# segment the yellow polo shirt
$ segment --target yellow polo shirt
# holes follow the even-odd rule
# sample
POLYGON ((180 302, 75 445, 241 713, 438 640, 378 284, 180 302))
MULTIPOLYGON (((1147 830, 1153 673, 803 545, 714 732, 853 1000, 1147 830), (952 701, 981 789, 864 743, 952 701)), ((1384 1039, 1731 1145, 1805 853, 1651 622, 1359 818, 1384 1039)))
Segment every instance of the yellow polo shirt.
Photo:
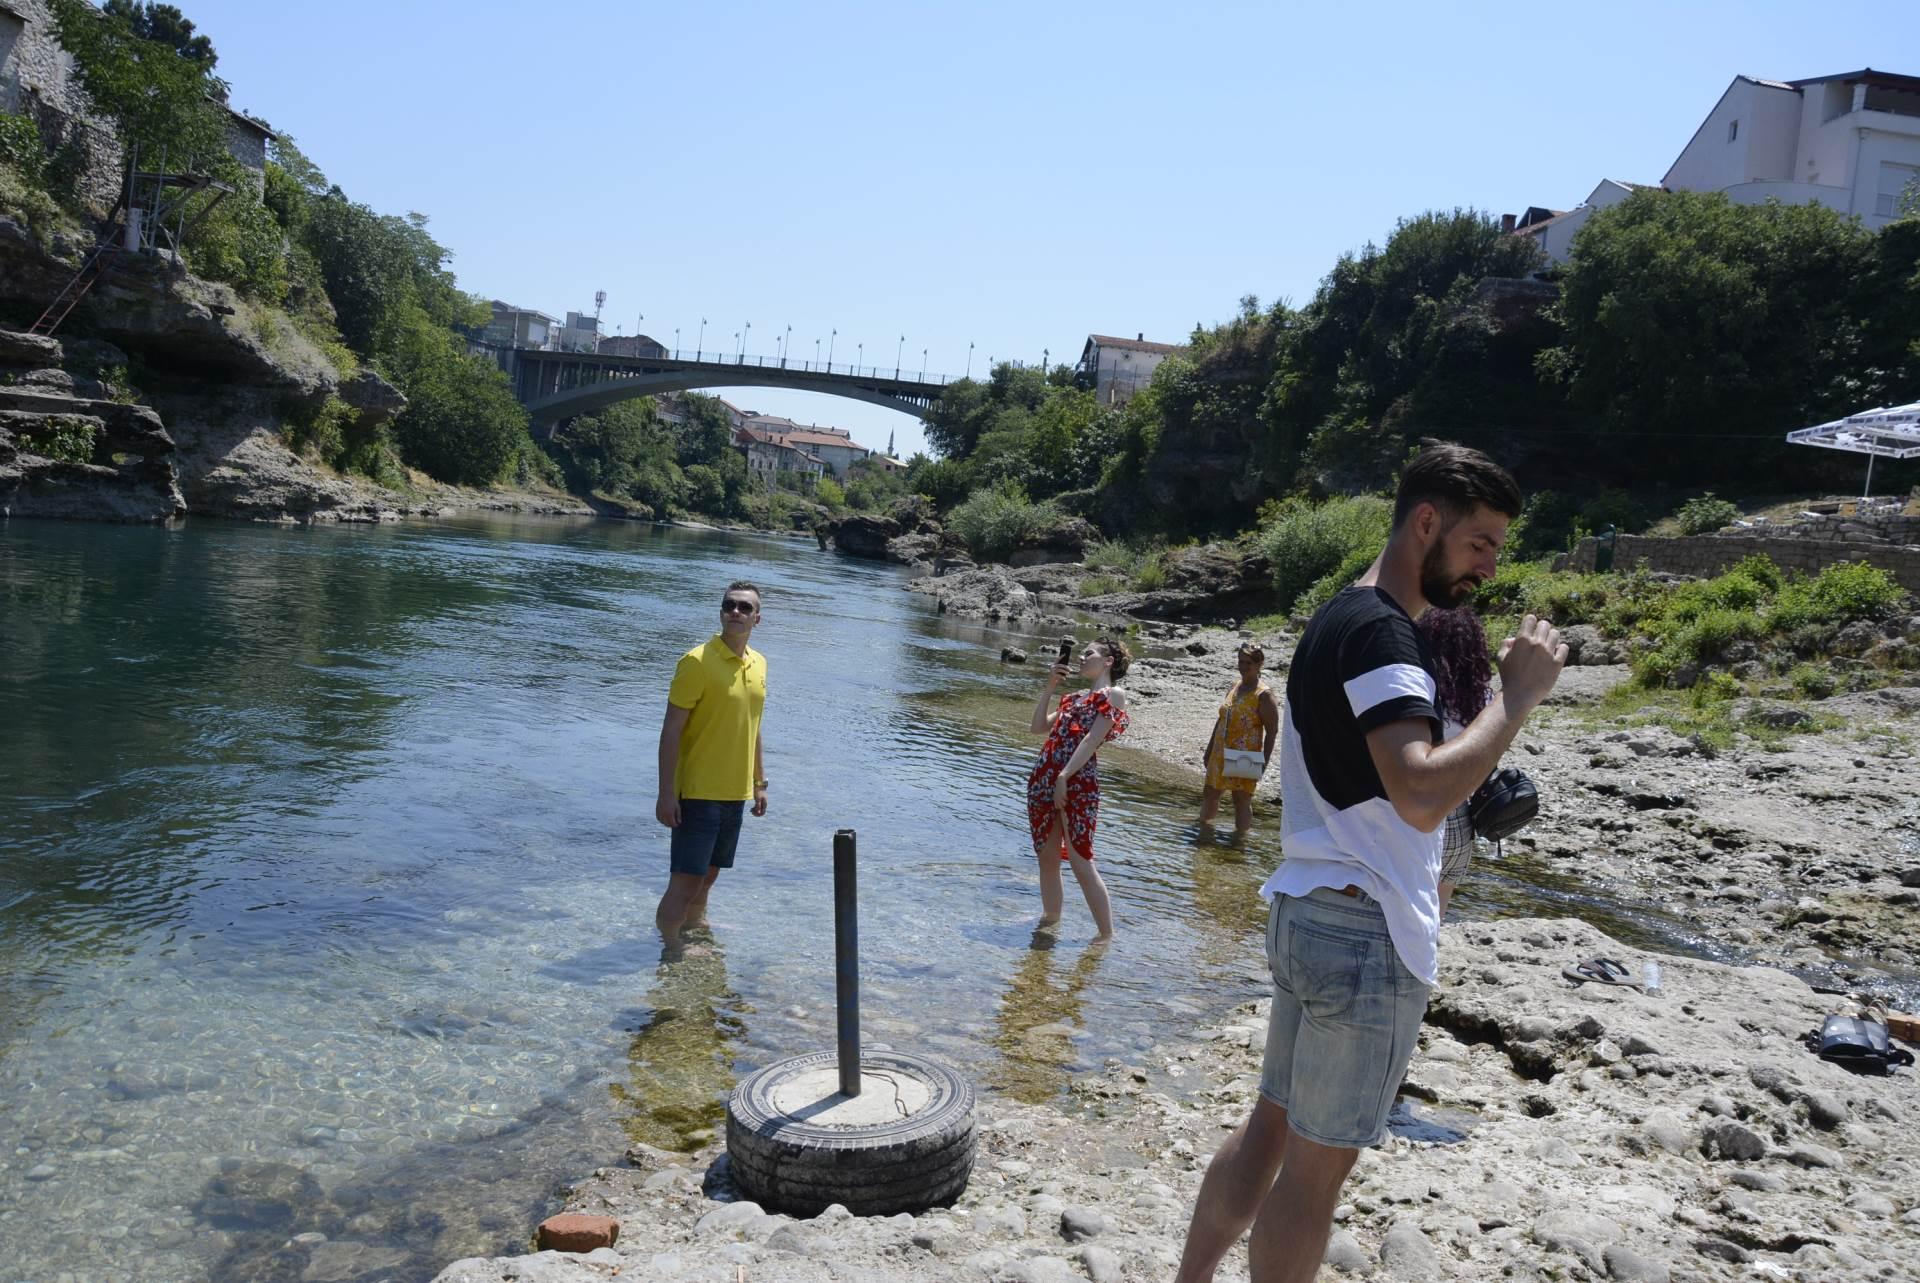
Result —
POLYGON ((678 662, 668 695, 671 705, 691 711, 681 737, 675 782, 677 797, 710 801, 748 801, 753 797, 754 752, 766 695, 766 658, 749 646, 744 656, 737 656, 718 634, 707 642, 690 650, 678 662))

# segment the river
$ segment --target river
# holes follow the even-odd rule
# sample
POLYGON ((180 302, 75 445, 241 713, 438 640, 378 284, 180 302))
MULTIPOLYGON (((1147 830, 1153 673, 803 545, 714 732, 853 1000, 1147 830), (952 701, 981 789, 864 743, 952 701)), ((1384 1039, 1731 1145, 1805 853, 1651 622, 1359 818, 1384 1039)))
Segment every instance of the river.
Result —
MULTIPOLYGON (((865 1036, 957 1063, 986 1090, 1042 1101, 1111 1056, 1129 1060, 1263 988, 1258 887, 1279 853, 1258 831, 1246 850, 1194 840, 1192 791, 1120 744, 1103 753, 1101 848, 1120 931, 1109 951, 1086 950, 1092 927, 1069 879, 1066 930, 1055 948, 1034 948, 1035 885, 1021 794, 1036 744, 1024 731, 1040 672, 999 663, 1004 634, 939 616, 887 566, 850 561, 789 540, 619 523, 479 518, 434 523, 289 529, 194 521, 175 529, 20 521, 0 531, 0 1277, 241 1281, 274 1276, 275 1254, 295 1235, 326 1235, 329 1279, 426 1279, 452 1258, 514 1250, 566 1180, 617 1157, 628 1140, 691 1148, 710 1136, 734 1077, 773 1058, 834 1045, 831 835, 846 826, 860 835, 865 1036), (665 877, 666 834, 652 819, 655 745, 673 661, 715 629, 720 591, 735 576, 762 583, 770 691, 765 731, 771 814, 746 823, 738 866, 714 891, 712 952, 664 965, 650 919, 665 877)), ((1492 911, 1537 909, 1526 888, 1488 880, 1492 911)))

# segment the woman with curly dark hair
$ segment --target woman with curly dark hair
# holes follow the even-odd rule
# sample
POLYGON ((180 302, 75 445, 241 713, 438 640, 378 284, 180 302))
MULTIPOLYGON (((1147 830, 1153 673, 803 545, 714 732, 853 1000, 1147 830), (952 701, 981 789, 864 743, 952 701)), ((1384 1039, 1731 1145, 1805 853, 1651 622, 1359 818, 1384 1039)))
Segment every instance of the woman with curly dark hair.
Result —
POLYGON ((1100 798, 1096 750, 1128 728, 1127 694, 1112 683, 1125 674, 1132 658, 1126 646, 1116 638, 1102 637, 1084 646, 1078 657, 1078 673, 1090 684, 1086 692, 1068 692, 1050 709, 1055 688, 1074 672, 1065 662, 1053 665, 1030 722, 1031 733, 1047 736, 1040 757, 1030 775, 1027 796, 1031 836, 1039 867, 1042 901, 1041 928, 1057 923, 1063 904, 1062 861, 1072 869, 1094 919, 1098 941, 1110 938, 1113 928, 1109 896, 1094 862, 1093 844, 1100 798))
MULTIPOLYGON (((1443 719, 1445 739, 1459 734, 1491 701, 1492 661, 1482 624, 1470 606, 1451 609, 1430 608, 1421 615, 1416 625, 1431 647, 1435 661, 1436 703, 1443 719)), ((1454 890, 1470 867, 1475 840, 1468 814, 1468 804, 1464 802, 1445 820, 1442 867, 1439 882, 1440 911, 1443 917, 1454 890)))

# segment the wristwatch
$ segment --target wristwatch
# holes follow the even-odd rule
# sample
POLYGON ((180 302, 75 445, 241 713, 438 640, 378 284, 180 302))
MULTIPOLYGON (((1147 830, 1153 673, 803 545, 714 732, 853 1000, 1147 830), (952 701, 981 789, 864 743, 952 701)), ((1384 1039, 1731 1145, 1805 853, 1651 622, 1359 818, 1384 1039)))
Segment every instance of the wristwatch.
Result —
POLYGON ((755 789, 767 787, 769 782, 765 778, 754 781, 754 785, 755 789))

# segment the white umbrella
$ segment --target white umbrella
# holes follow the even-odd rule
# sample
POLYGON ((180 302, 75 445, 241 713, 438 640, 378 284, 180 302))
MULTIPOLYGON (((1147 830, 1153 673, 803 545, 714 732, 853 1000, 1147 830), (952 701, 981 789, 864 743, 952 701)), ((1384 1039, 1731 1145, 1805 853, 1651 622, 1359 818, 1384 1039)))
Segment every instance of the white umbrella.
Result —
POLYGON ((1874 457, 1907 458, 1920 457, 1920 401, 1900 406, 1872 409, 1824 424, 1789 432, 1788 442, 1865 454, 1870 457, 1863 499, 1870 493, 1874 457))

